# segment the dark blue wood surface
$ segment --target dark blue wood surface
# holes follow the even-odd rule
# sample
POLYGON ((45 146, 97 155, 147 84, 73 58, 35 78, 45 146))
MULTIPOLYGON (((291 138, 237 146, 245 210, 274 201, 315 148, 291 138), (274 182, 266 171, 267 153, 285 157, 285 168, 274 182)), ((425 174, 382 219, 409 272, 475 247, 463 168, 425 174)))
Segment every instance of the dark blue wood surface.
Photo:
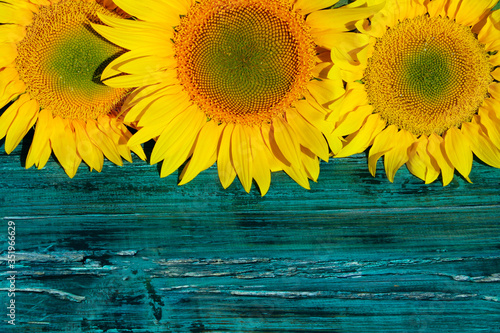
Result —
POLYGON ((139 160, 120 168, 106 161, 102 173, 90 172, 82 165, 74 179, 68 179, 62 168, 52 158, 43 170, 23 170, 23 156, 27 154, 28 143, 6 156, 0 139, 0 279, 1 311, 0 332, 125 332, 129 333, 166 332, 500 332, 500 171, 474 161, 470 184, 458 176, 445 188, 438 182, 426 186, 403 167, 392 184, 385 177, 380 160, 375 179, 369 175, 364 154, 321 164, 319 183, 311 183, 311 191, 304 190, 283 173, 273 174, 270 192, 263 199, 254 187, 250 194, 245 193, 237 180, 228 190, 222 190, 215 166, 204 172, 189 184, 178 188, 176 175, 160 180, 158 169, 139 160), (16 226, 16 326, 7 325, 9 277, 7 259, 8 221, 14 221, 16 226))
POLYGON ((52 158, 43 170, 24 170, 22 166, 23 149, 19 148, 11 155, 0 154, 0 218, 4 221, 1 234, 2 294, 2 331, 31 332, 323 332, 500 332, 500 171, 475 162, 469 184, 457 175, 449 186, 443 188, 440 183, 425 185, 402 167, 393 184, 386 179, 380 162, 377 176, 373 179, 368 172, 364 155, 322 163, 319 182, 311 184, 311 191, 304 190, 283 173, 273 174, 270 192, 262 198, 255 188, 247 195, 237 180, 228 190, 221 189, 215 167, 210 168, 189 184, 178 188, 175 175, 160 180, 157 168, 138 160, 121 168, 106 162, 102 173, 90 172, 82 165, 74 179, 68 179, 60 166, 52 158), (7 221, 16 223, 17 290, 16 327, 7 326, 7 221))

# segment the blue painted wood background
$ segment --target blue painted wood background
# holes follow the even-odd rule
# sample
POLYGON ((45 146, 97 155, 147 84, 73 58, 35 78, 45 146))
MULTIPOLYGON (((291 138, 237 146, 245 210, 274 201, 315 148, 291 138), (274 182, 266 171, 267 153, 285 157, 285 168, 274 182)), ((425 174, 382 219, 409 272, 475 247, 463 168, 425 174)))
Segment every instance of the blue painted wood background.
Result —
POLYGON ((178 188, 176 174, 161 180, 157 168, 139 160, 120 168, 106 161, 102 173, 91 172, 82 165, 74 179, 68 179, 61 167, 52 158, 43 170, 24 170, 22 160, 27 148, 26 144, 10 155, 0 153, 1 282, 2 310, 1 332, 312 332, 500 332, 500 170, 474 162, 470 185, 458 175, 447 188, 438 183, 424 185, 403 167, 392 184, 386 179, 381 161, 375 179, 368 174, 365 154, 321 164, 320 180, 308 191, 295 184, 285 173, 273 174, 270 192, 263 199, 255 188, 247 195, 237 180, 227 191, 221 188, 215 167, 210 168, 189 184, 178 188), (15 221, 17 270, 16 285, 16 327, 7 325, 7 221, 15 221))
POLYGON ((237 180, 228 190, 221 189, 215 166, 204 172, 189 184, 178 188, 176 175, 160 180, 157 168, 138 160, 121 168, 105 161, 103 173, 90 173, 84 165, 71 181, 53 158, 43 170, 24 170, 22 162, 29 146, 28 141, 8 157, 0 140, 0 280, 1 310, 0 332, 279 332, 500 332, 500 172, 475 161, 469 184, 458 175, 447 188, 438 183, 425 185, 402 167, 393 184, 386 180, 381 161, 375 179, 368 174, 365 154, 321 164, 320 180, 307 192, 282 173, 273 174, 270 192, 262 199, 256 189, 246 195, 237 180), (7 262, 7 224, 14 220, 16 227, 16 327, 7 324, 9 277, 7 262))

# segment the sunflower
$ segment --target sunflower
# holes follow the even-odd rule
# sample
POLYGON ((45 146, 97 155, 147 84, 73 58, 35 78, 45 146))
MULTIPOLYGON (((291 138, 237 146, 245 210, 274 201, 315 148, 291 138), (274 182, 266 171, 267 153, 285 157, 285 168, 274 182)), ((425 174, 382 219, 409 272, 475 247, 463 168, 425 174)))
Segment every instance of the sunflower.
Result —
POLYGON ((461 1, 443 0, 428 1, 420 0, 393 1, 386 1, 385 8, 368 20, 360 20, 355 25, 361 33, 357 34, 356 49, 348 56, 339 53, 331 58, 336 59, 340 75, 347 83, 345 96, 331 105, 335 114, 330 118, 337 124, 333 134, 339 138, 346 136, 342 144, 331 148, 338 158, 362 152, 371 146, 368 156, 368 168, 374 176, 378 158, 384 156, 384 164, 387 177, 392 182, 398 169, 405 163, 410 172, 430 184, 441 174, 443 185, 448 185, 453 178, 455 168, 468 182, 474 154, 480 159, 491 166, 500 167, 500 86, 497 81, 500 77, 500 71, 497 67, 500 63, 500 12, 491 10, 498 0, 465 0, 461 1))
POLYGON ((120 16, 94 0, 33 1, 5 0, 0 2, 0 109, 4 110, 0 120, 0 139, 5 137, 5 149, 8 154, 12 152, 31 128, 35 125, 35 133, 26 159, 26 168, 36 165, 39 169, 44 166, 53 152, 69 177, 74 176, 82 159, 93 169, 101 171, 103 164, 103 154, 112 162, 122 166, 122 157, 131 162, 131 150, 144 160, 146 156, 139 145, 129 147, 125 144, 132 135, 118 117, 118 111, 128 91, 124 89, 116 89, 103 85, 98 78, 106 64, 124 50, 106 41, 92 30, 89 22, 98 22, 97 13, 120 16))
POLYGON ((282 170, 304 188, 309 188, 309 179, 316 181, 319 174, 319 158, 327 161, 329 157, 328 143, 323 134, 332 132, 332 123, 326 120, 329 112, 326 106, 343 95, 345 91, 342 80, 327 75, 332 64, 329 51, 316 42, 316 38, 328 31, 339 35, 346 34, 348 22, 367 17, 371 14, 353 12, 353 16, 341 18, 339 22, 320 24, 314 29, 306 23, 305 18, 310 13, 332 5, 338 1, 301 0, 290 2, 283 0, 179 0, 175 1, 157 0, 115 0, 116 4, 135 19, 128 20, 98 15, 106 25, 93 25, 94 29, 112 42, 130 51, 121 56, 108 65, 101 76, 105 84, 118 88, 139 87, 124 101, 125 123, 137 128, 138 132, 130 139, 129 145, 137 145, 152 139, 157 140, 151 156, 151 165, 162 161, 161 177, 168 176, 187 161, 180 174, 180 185, 185 184, 216 162, 222 187, 226 188, 238 177, 245 191, 250 191, 254 179, 263 195, 269 190, 272 171, 282 170))

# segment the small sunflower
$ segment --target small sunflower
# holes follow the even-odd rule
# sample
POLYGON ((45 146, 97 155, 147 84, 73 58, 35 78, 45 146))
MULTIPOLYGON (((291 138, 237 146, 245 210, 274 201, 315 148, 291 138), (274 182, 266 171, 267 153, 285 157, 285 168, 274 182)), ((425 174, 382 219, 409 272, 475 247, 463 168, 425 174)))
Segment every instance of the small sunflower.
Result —
POLYGON ((105 65, 123 50, 103 39, 92 30, 89 22, 98 22, 97 12, 120 17, 104 5, 93 0, 32 1, 14 0, 0 1, 0 108, 5 109, 0 119, 0 139, 5 137, 5 150, 9 155, 31 128, 35 126, 33 141, 27 156, 26 168, 36 165, 39 169, 44 166, 53 152, 69 177, 74 176, 82 159, 93 169, 101 171, 103 164, 103 154, 114 163, 122 165, 122 157, 131 162, 131 150, 144 160, 145 156, 140 145, 128 147, 126 143, 132 135, 117 116, 119 109, 128 91, 124 89, 115 89, 101 84, 99 77, 105 65))
MULTIPOLYGON (((337 143, 332 149, 336 157, 343 157, 362 152, 369 147, 368 166, 371 173, 375 175, 377 160, 383 156, 387 177, 392 182, 398 169, 405 163, 411 173, 428 183, 433 182, 441 172, 443 185, 448 185, 453 178, 455 168, 468 182, 474 154, 480 159, 491 166, 500 167, 500 86, 497 81, 500 77, 500 52, 500 12, 491 10, 498 0, 465 0, 461 1, 443 0, 409 0, 401 1, 389 0, 381 11, 369 20, 357 21, 356 26, 360 32, 354 45, 361 46, 348 56, 337 54, 337 63, 341 77, 347 82, 346 95, 339 101, 331 105, 334 115, 330 118, 337 123, 333 134, 339 138, 347 136, 342 146, 337 143)), ((309 18, 316 19, 324 13, 316 13, 309 18)))
POLYGON ((124 109, 127 113, 123 121, 140 130, 129 140, 129 145, 138 145, 153 138, 157 140, 151 156, 151 164, 162 161, 161 177, 166 177, 187 161, 180 175, 180 185, 185 184, 216 162, 222 186, 227 189, 237 175, 246 192, 250 191, 254 179, 263 195, 269 190, 272 171, 283 170, 302 186, 309 189, 309 179, 316 181, 319 173, 319 158, 327 161, 329 156, 328 143, 323 135, 332 131, 332 124, 325 120, 329 112, 325 107, 345 93, 341 78, 332 79, 326 74, 332 64, 329 55, 329 50, 319 47, 316 38, 327 31, 340 35, 347 34, 347 22, 364 18, 370 15, 356 13, 333 23, 318 24, 313 30, 304 19, 310 13, 332 5, 338 1, 300 0, 291 2, 284 0, 201 0, 155 1, 115 0, 116 4, 136 20, 126 20, 100 15, 101 20, 108 26, 93 25, 94 29, 112 42, 130 51, 111 62, 102 74, 103 83, 118 88, 138 87, 126 100, 124 109))

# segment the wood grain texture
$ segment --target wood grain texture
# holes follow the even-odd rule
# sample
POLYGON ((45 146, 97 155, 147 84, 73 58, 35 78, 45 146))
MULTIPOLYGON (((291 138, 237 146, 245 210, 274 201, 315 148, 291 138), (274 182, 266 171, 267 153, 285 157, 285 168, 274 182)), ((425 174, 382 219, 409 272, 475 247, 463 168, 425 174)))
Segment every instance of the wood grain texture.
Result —
POLYGON ((368 174, 365 154, 323 163, 319 183, 312 183, 310 191, 304 190, 283 173, 273 174, 270 192, 263 199, 255 188, 247 195, 237 180, 228 190, 221 189, 215 166, 188 184, 178 188, 176 175, 160 180, 157 168, 138 160, 121 168, 106 162, 102 173, 89 172, 83 165, 74 179, 68 179, 59 165, 52 158, 44 170, 22 169, 22 148, 10 155, 0 154, 0 216, 3 220, 1 257, 2 281, 0 290, 4 310, 7 303, 7 221, 15 221, 18 268, 16 301, 18 326, 13 330, 2 320, 1 326, 16 332, 285 332, 500 332, 500 171, 475 162, 469 184, 458 175, 447 188, 438 183, 425 185, 402 167, 392 184, 385 177, 381 161, 375 179, 368 174))

